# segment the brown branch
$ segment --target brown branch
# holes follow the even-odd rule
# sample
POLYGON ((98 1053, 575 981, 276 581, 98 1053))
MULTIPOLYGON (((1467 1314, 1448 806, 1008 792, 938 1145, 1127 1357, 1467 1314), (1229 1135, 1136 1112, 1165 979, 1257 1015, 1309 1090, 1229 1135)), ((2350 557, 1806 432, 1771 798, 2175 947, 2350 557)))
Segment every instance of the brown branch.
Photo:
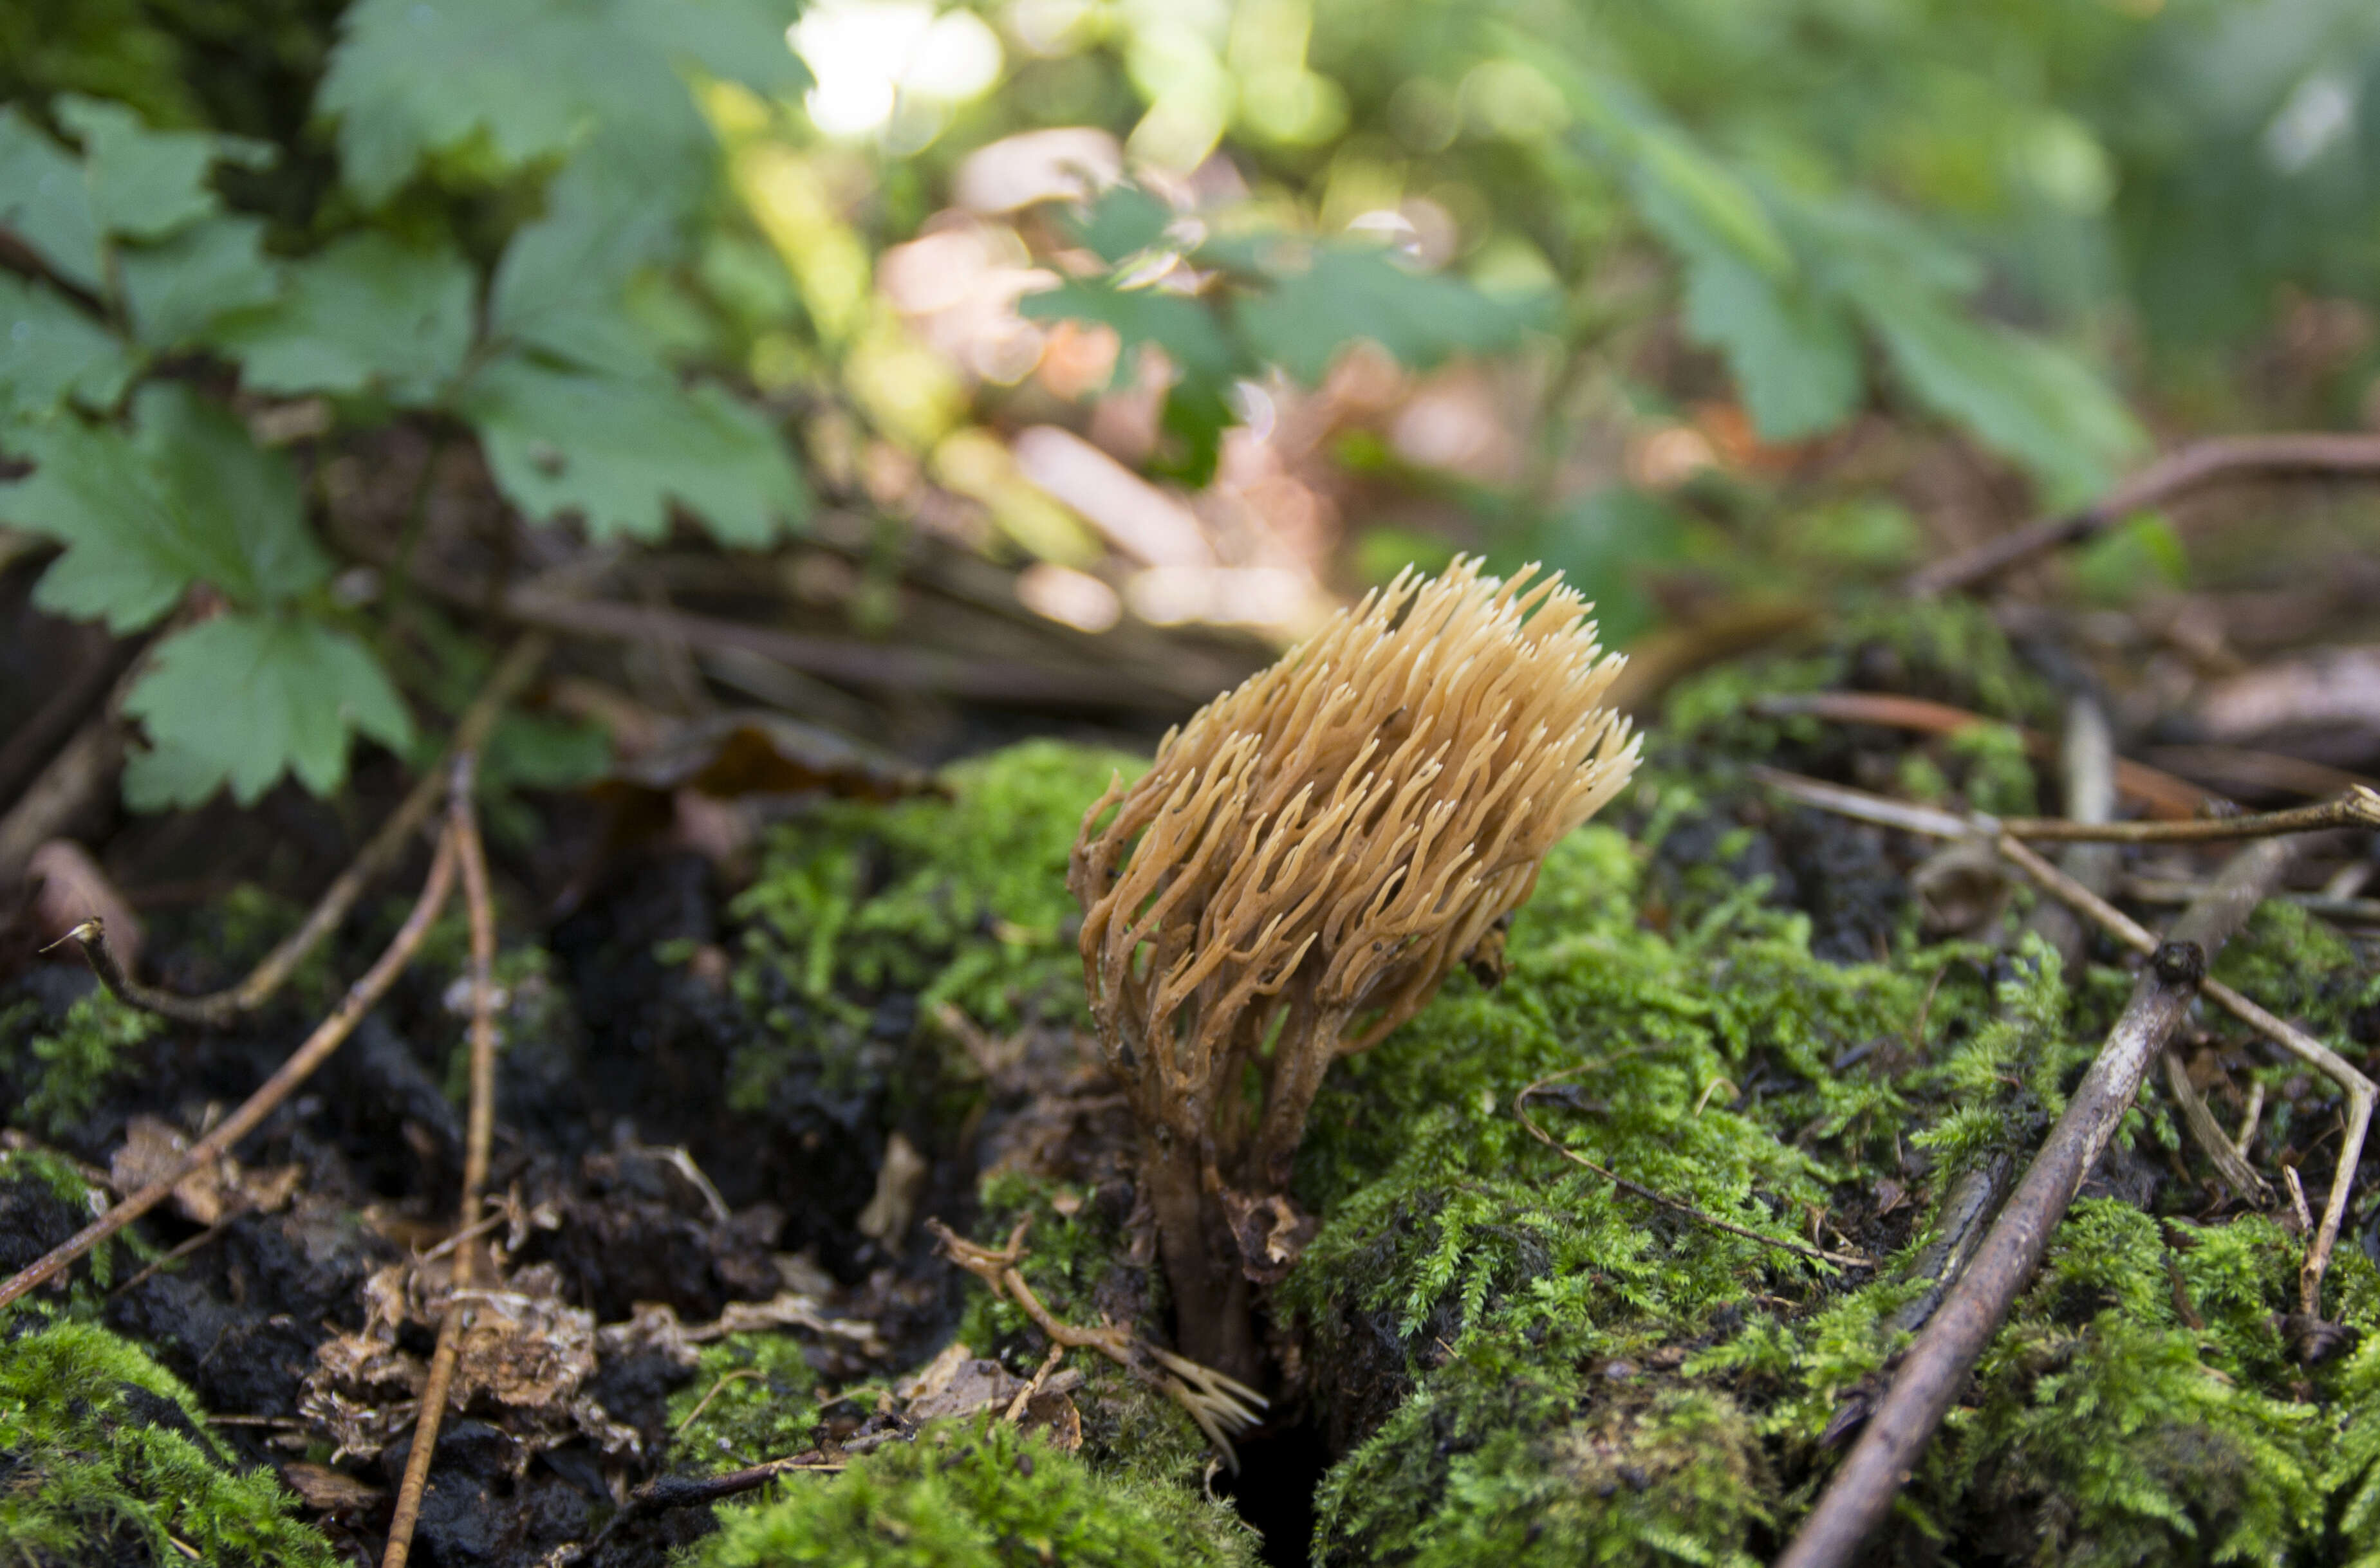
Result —
POLYGON ((335 1051, 364 1016, 387 990, 422 941, 452 887, 456 860, 452 836, 443 836, 419 899, 394 939, 363 977, 353 984, 334 1011, 257 1091, 210 1134, 194 1143, 168 1174, 123 1200, 94 1223, 0 1285, 0 1307, 5 1307, 55 1276, 92 1248, 165 1200, 181 1181, 230 1152, 335 1051))
POLYGON ((2040 520, 1911 574, 1903 585, 1909 594, 1923 598, 1978 587, 2040 554, 2090 538, 2135 513, 2216 481, 2252 476, 2327 476, 2367 478, 2380 477, 2380 437, 2350 434, 2290 433, 2215 439, 2194 443, 2156 460, 2090 507, 2061 516, 2040 520))
POLYGON ((416 561, 411 576, 416 584, 446 603, 559 635, 630 643, 669 640, 693 650, 735 650, 763 656, 797 670, 843 684, 875 690, 926 691, 990 703, 1075 703, 1160 712, 1175 711, 1199 698, 1196 693, 1174 690, 1112 670, 991 659, 923 648, 892 646, 802 634, 713 617, 581 597, 534 585, 511 588, 492 607, 486 589, 447 577, 416 561))
POLYGON ((1535 1081, 1519 1092, 1513 1103, 1513 1114, 1530 1134, 1565 1158, 1587 1169, 1625 1192, 1691 1218, 1698 1224, 1815 1260, 1849 1267, 1873 1268, 1875 1260, 1856 1254, 1832 1252, 1802 1243, 1769 1236, 1714 1216, 1692 1205, 1622 1176, 1561 1143, 1530 1116, 1525 1109, 1528 1100, 1552 1084, 1586 1068, 1573 1067, 1535 1081))
MULTIPOLYGON (((344 920, 370 884, 394 862, 437 803, 446 781, 445 768, 428 767, 352 862, 325 890, 298 927, 287 935, 238 984, 206 995, 187 996, 143 984, 126 971, 109 944, 103 922, 92 918, 67 935, 79 941, 94 972, 112 994, 129 1006, 187 1023, 218 1029, 269 1001, 311 951, 344 920)), ((506 703, 527 683, 551 649, 551 640, 534 633, 517 641, 465 712, 443 754, 447 759, 480 751, 506 703)))
POLYGON ((2227 841, 2333 829, 2380 829, 2380 792, 2360 785, 2327 802, 2284 811, 2190 820, 2091 823, 2058 818, 1999 818, 1998 826, 2003 833, 2022 840, 2111 843, 2156 843, 2227 841))
POLYGON ((2149 1061, 2161 1051, 2196 996, 2209 960, 2276 883, 2296 846, 2290 838, 2262 839, 2235 857, 2207 895, 2190 909, 2137 979, 2131 1000, 2057 1124, 1967 1268, 1911 1349, 1878 1408, 1776 1568, 1845 1568, 1886 1514, 2046 1249, 2050 1236, 2134 1098, 2149 1061))
MULTIPOLYGON (((1776 717, 1804 715, 1840 723, 1859 723, 1947 737, 1996 720, 1966 709, 1925 699, 1865 692, 1832 691, 1804 694, 1778 694, 1754 699, 1754 711, 1776 717)), ((2117 790, 2160 818, 2192 820, 2214 797, 2199 786, 2137 762, 2118 757, 2114 765, 2117 790)), ((2029 756, 2046 761, 2058 754, 2057 739, 2032 729, 2010 726, 2016 730, 2029 756)))
MULTIPOLYGON (((2283 1049, 2312 1066, 2337 1083, 2349 1099, 2347 1136, 2340 1152, 2330 1195, 2301 1272, 2301 1310, 2309 1317, 2319 1317, 2320 1287, 2343 1220, 2374 1107, 2375 1087, 2368 1077, 2322 1043, 2221 982, 2209 979, 2203 985, 2204 995, 2283 1049)), ((2121 911, 2073 882, 2021 844, 2003 837, 1998 850, 2048 892, 2095 920, 2117 938, 2140 952, 2154 950, 2156 938, 2121 911)))
POLYGON ((1023 1245, 1032 1216, 1018 1221, 1003 1248, 990 1249, 959 1236, 937 1218, 926 1222, 953 1262, 981 1279, 996 1297, 1012 1300, 1059 1347, 1094 1350, 1136 1377, 1151 1382, 1186 1411, 1235 1474, 1239 1465, 1231 1437, 1252 1427, 1269 1402, 1255 1390, 1210 1368, 1143 1341, 1127 1326, 1111 1324, 1087 1330, 1068 1323, 1049 1309, 1026 1283, 1017 1266, 1026 1253, 1023 1245))
MULTIPOLYGON (((493 963, 496 934, 486 857, 471 801, 474 754, 463 750, 454 757, 447 832, 460 863, 469 929, 472 990, 470 1094, 458 1236, 479 1221, 492 1139, 495 1055, 493 963)), ((479 1248, 466 1243, 454 1250, 448 1296, 387 1539, 382 1568, 406 1567, 458 1355, 466 1313, 465 1300, 473 1286, 479 1248)))

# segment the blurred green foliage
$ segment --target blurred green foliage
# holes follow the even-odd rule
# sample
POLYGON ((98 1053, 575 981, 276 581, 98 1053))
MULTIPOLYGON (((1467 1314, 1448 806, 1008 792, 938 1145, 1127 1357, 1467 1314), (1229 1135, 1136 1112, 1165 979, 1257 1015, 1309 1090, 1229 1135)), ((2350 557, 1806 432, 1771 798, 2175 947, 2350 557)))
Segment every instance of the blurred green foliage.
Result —
MULTIPOLYGON (((1741 590, 1887 575, 1923 543, 1871 489, 1783 485, 1808 441, 1877 414, 1994 452, 2055 505, 2093 496, 2145 450, 2142 419, 2328 422, 2356 417, 2379 360, 2371 331, 2338 330, 2280 405, 2249 406, 2234 372, 2244 352, 2313 303, 2380 304, 2380 15, 2359 0, 2074 0, 1974 7, 1934 0, 1392 0, 820 1, 800 15, 779 0, 35 1, 0 18, 0 452, 31 471, 0 489, 0 520, 66 546, 40 592, 49 609, 166 634, 133 703, 151 744, 127 782, 140 807, 256 796, 284 776, 334 790, 357 738, 404 746, 417 711, 446 705, 399 645, 430 617, 339 567, 364 560, 322 473, 391 427, 473 446, 524 523, 649 542, 690 521, 730 547, 765 548, 826 491, 867 505, 890 452, 977 517, 993 554, 1096 566, 1096 534, 1021 469, 1006 440, 1021 425, 1084 420, 1083 399, 1154 381, 1163 434, 1134 462, 1194 488, 1213 476, 1227 429, 1269 429, 1268 392, 1333 385, 1363 340, 1415 375, 1462 366, 1511 460, 1477 472, 1416 452, 1373 413, 1344 420, 1312 480, 1391 515, 1323 573, 1343 587, 1441 538, 1566 567, 1627 637, 1662 616, 1661 580, 1687 568, 1741 590), (978 286, 904 246, 973 235, 1012 332, 990 356, 953 344, 918 293, 978 286), (1113 335, 1111 363, 1055 373, 1033 333, 1062 320, 1113 335), (269 700, 241 727, 188 723, 187 699, 255 680, 269 700), (168 619, 223 605, 219 629, 168 619), (1682 436, 1646 472, 1637 447, 1682 436)), ((2084 590, 2104 601, 2176 568, 2170 542, 2141 524, 2082 563, 2084 590)))

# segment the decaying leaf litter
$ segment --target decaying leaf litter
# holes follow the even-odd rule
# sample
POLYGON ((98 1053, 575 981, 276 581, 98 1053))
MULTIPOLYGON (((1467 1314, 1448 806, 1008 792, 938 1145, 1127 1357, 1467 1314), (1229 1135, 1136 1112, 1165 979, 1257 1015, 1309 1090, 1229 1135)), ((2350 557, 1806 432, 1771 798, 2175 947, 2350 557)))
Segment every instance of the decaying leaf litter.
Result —
MULTIPOLYGON (((686 851, 631 854, 595 906, 647 947, 645 983, 659 992, 600 1021, 567 1017, 572 971, 595 974, 625 956, 565 929, 526 952, 501 1004, 508 1030, 577 1035, 507 1045, 499 1198, 456 1239, 445 1219, 468 1143, 452 1102, 402 1038, 333 1061, 383 1105, 414 1169, 394 1205, 370 1126, 276 1133, 289 1183, 223 1167, 164 1187, 200 1243, 108 1298, 91 1260, 71 1287, 92 1314, 153 1349, 216 1425, 309 1502, 306 1517, 369 1550, 397 1501, 417 1405, 465 1255, 502 1283, 478 1297, 415 1530, 436 1559, 634 1561, 708 1522, 705 1512, 1014 1421, 1056 1452, 1088 1456, 1082 1484, 1180 1489, 1165 1507, 1209 1510, 1194 1525, 1225 1556, 1253 1546, 1197 1490, 1196 1432, 1131 1371, 1064 1364, 1061 1337, 1169 1333, 1128 1117, 1087 1045, 1063 897, 1072 836, 1110 760, 1038 744, 963 768, 909 801, 800 811, 727 908, 685 898, 716 873, 686 851), (641 1094, 639 1120, 571 1146, 550 1101, 579 1089, 589 1049, 660 1046, 632 1070, 710 1074, 679 1126, 641 1094), (1004 1256, 1038 1307, 965 1288, 927 1239, 944 1214, 1004 1256), (795 1147, 756 1185, 752 1118, 795 1147), (774 1209, 754 1193, 840 1193, 774 1209)), ((1889 1382, 1888 1349, 1925 1293, 1929 1211, 1963 1172, 2022 1164, 2095 1043, 2115 971, 2072 994, 2050 947, 1991 940, 2007 900, 1924 910, 1919 840, 1783 805, 1755 766, 1789 775, 1902 781, 1918 750, 1774 700, 1838 688, 1881 649, 1908 673, 1909 694, 2037 720, 2045 699, 2016 657, 1963 609, 1893 612, 1676 693, 1640 798, 1559 851, 1515 920, 1500 986, 1466 979, 1364 1066, 1326 1084, 1294 1188, 1325 1226, 1267 1304, 1269 1385, 1342 1457, 1320 1483, 1317 1550, 1344 1562, 1486 1548, 1523 1522, 1636 1549, 1694 1531, 1718 1550, 1765 1555, 1889 1382), (1565 1189, 1512 1116, 1512 1090, 1539 1094, 1564 1147, 1604 1169, 1565 1189), (1771 1240, 1883 1263, 1784 1263, 1771 1240)), ((2194 1441, 2236 1490, 2182 1501, 2181 1522, 2243 1542, 2251 1530, 2353 1531, 2320 1501, 2361 1483, 2354 1318, 2369 1265, 2360 1244, 2341 1259, 2328 1315, 2290 1310, 2308 1237, 2247 1215, 2155 1098, 2082 1189, 2095 1252, 2051 1258, 2008 1335, 2027 1334, 2034 1364, 1989 1364, 1966 1428, 1997 1421, 1997 1453, 1955 1420, 1914 1492, 1954 1522, 1961 1508, 2032 1506, 2038 1528, 2153 1539, 2176 1527, 2155 1494, 2073 1509, 2008 1467, 2025 1442, 2054 1444, 2058 1378, 2122 1375, 2091 1310, 2141 1290, 2138 1255, 2177 1338, 2214 1333, 2182 1380, 2295 1369, 2247 1406, 2204 1415, 2194 1441)), ((82 1046, 93 1104, 15 1134, 20 1212, 42 1212, 36 1192, 95 1194, 77 1138, 110 1125, 171 1137, 175 1091, 82 1046)), ((2240 978, 2352 1045, 2374 1025, 2369 959, 2331 936, 2329 965, 2304 962, 2318 928, 2268 902, 2240 978)), ((2302 1080, 2268 1086, 2243 1041, 2198 1033, 2183 1081, 2276 1107, 2264 1132, 2292 1189, 2338 1131, 2302 1080)), ((2011 814, 2056 790, 2049 771, 1973 744, 1939 748, 1951 798, 2011 814)), ((61 1040, 110 1028, 92 996, 59 1022, 17 1017, 18 1060, 73 1062, 61 1040)), ((468 963, 452 935, 448 983, 395 981, 451 1040, 472 1009, 468 963)), ((710 1550, 825 1526, 729 1508, 710 1550)), ((2320 861, 2300 882, 2341 887, 2355 861, 2320 861)), ((56 965, 33 971, 55 996, 80 988, 56 965)))

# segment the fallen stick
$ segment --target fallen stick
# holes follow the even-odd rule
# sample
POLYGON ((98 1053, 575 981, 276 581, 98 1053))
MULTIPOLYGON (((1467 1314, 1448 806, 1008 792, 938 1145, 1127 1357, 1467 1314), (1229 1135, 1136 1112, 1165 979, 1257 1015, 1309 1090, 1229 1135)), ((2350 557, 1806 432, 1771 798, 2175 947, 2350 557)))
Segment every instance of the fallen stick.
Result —
MULTIPOLYGON (((2000 721, 1951 705, 1896 694, 1849 691, 1773 694, 1755 699, 1751 706, 1755 712, 1773 717, 1806 716, 1839 723, 1864 724, 1946 737, 2000 721)), ((2120 794, 2140 803, 2155 816, 2171 820, 2195 820, 2209 802, 2219 799, 2200 786, 2135 761, 2119 757, 2114 762, 2116 786, 2120 794)), ((2058 754, 2058 740, 2041 731, 2011 724, 2030 757, 2045 761, 2058 754)))
POLYGON ((2380 829, 2380 791, 2359 785, 2337 797, 2316 804, 2277 812, 2178 821, 2082 822, 2060 818, 2000 818, 1999 832, 2022 840, 2108 843, 2160 843, 2228 841, 2334 829, 2380 829))
MULTIPOLYGON (((332 882, 296 930, 287 935, 238 984, 205 995, 187 996, 141 983, 122 968, 100 920, 88 920, 67 935, 80 944, 94 972, 110 992, 127 1005, 179 1021, 220 1029, 270 999, 322 940, 343 921, 372 880, 384 872, 428 818, 444 789, 448 770, 436 765, 426 769, 347 868, 332 882)), ((518 640, 474 699, 457 725, 445 754, 447 760, 480 752, 506 704, 526 684, 552 648, 551 639, 534 633, 518 640)))
MULTIPOLYGON (((2348 1125, 2330 1193, 2301 1272, 2301 1310, 2306 1316, 2319 1318, 2320 1288, 2340 1229, 2374 1111, 2375 1089, 2372 1080, 2325 1045, 2223 983, 2210 978, 2203 985, 2204 995, 2280 1047, 2321 1071, 2338 1084, 2349 1099, 2348 1125)), ((2003 838, 1998 850, 2046 891, 2095 921, 2135 951, 2151 952, 2157 947, 2155 936, 2118 909, 2066 877, 2022 845, 2003 838)), ((2252 1119, 2234 1148, 2242 1157, 2252 1119)))
POLYGON ((2188 1013, 2211 959, 2277 882, 2295 846, 2288 838, 2261 840, 2237 855, 2207 894, 2188 911, 2140 975, 2128 1004, 2059 1119, 1965 1270, 1909 1352, 1880 1405, 1778 1563, 1776 1568, 1846 1568, 1912 1476, 1915 1464, 2045 1254, 2050 1236, 2137 1092, 2146 1068, 2188 1013))
POLYGON ((2087 508, 2032 524, 1912 573, 1904 583, 1905 592, 1921 598, 1980 586, 2014 567, 2052 549, 2087 540, 2129 515, 2217 480, 2250 476, 2325 476, 2380 477, 2380 436, 2324 433, 2288 433, 2215 439, 2194 443, 2160 458, 2087 508))
POLYGON ((171 1172, 118 1202, 101 1218, 0 1285, 0 1309, 50 1280, 97 1246, 166 1199, 182 1180, 225 1155, 329 1058, 410 960, 447 898, 454 879, 455 856, 452 836, 443 836, 430 873, 413 908, 387 948, 328 1016, 273 1074, 217 1128, 191 1146, 171 1172))
MULTIPOLYGON (((471 961, 470 1093, 458 1236, 478 1222, 492 1142, 495 1052, 492 969, 495 947, 493 911, 484 848, 471 802, 473 754, 466 750, 455 755, 446 834, 460 862, 468 923, 471 961)), ((466 1324, 464 1302, 474 1286, 478 1248, 467 1244, 455 1248, 449 1291, 386 1542, 382 1568, 406 1568, 466 1324)))

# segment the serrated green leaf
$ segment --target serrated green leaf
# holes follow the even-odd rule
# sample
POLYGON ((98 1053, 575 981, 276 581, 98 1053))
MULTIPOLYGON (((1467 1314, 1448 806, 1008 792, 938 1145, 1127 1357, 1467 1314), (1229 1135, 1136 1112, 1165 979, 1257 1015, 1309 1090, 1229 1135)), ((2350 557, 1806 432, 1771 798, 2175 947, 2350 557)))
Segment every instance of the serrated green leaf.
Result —
POLYGON ((262 254, 263 223, 258 219, 217 214, 152 246, 123 248, 118 257, 119 272, 136 339, 144 345, 161 351, 197 343, 225 316, 273 301, 279 290, 278 268, 262 254))
POLYGON ((723 543, 761 546, 808 513, 808 496, 783 440, 764 416, 712 386, 680 387, 663 378, 635 380, 552 368, 513 356, 492 363, 472 379, 459 404, 476 426, 500 488, 530 519, 540 521, 576 513, 596 538, 622 533, 650 540, 664 534, 673 501, 692 512, 723 543))
POLYGON ((1132 185, 1116 185, 1096 197, 1080 215, 1068 218, 1068 226, 1081 244, 1112 265, 1158 245, 1176 215, 1169 205, 1146 190, 1132 185))
POLYGON ((1852 301, 1882 342, 1898 378, 1917 401, 1969 430, 1979 441, 2025 467, 2054 508, 2082 504, 2111 487, 2121 463, 2145 446, 2144 435, 2127 409, 2100 379, 2062 349, 2004 328, 1973 322, 1935 301, 1911 292, 1874 289, 1852 301))
POLYGON ((608 175, 600 147, 580 155, 549 187, 547 215, 516 234, 497 269, 489 304, 492 335, 587 368, 633 377, 654 369, 654 347, 621 310, 622 295, 636 270, 670 255, 679 238, 675 216, 638 184, 608 175))
POLYGON ((808 80, 784 38, 791 8, 763 0, 361 0, 348 10, 315 107, 337 122, 345 180, 370 204, 383 202, 431 153, 480 144, 501 174, 568 150, 601 121, 625 133, 620 147, 662 163, 706 147, 709 138, 679 73, 682 64, 772 94, 795 92, 808 80))
POLYGON ((125 711, 142 721, 153 749, 128 762, 126 798, 138 811, 198 805, 227 783, 237 802, 249 805, 291 771, 318 797, 334 793, 346 779, 350 736, 360 732, 395 749, 410 743, 413 725, 402 701, 371 652, 356 638, 310 617, 225 614, 175 633, 157 645, 151 667, 127 695, 125 711))
POLYGON ((339 240, 319 255, 288 268, 286 295, 269 309, 226 322, 214 340, 242 358, 244 384, 268 392, 356 393, 376 386, 400 404, 431 404, 460 368, 471 344, 475 275, 461 257, 449 248, 416 249, 377 232, 339 240))
POLYGON ((220 204, 205 180, 212 163, 229 159, 253 167, 272 157, 267 144, 199 132, 152 129, 132 108, 108 100, 65 93, 55 103, 58 120, 82 142, 92 207, 101 227, 109 233, 142 240, 158 239, 218 211, 220 204))
POLYGON ((59 277, 97 294, 104 279, 100 226, 81 167, 70 154, 29 121, 15 104, 0 105, 0 227, 9 230, 39 254, 59 277))
POLYGON ((133 369, 124 345, 99 323, 48 285, 0 272, 0 415, 21 418, 47 416, 71 398, 94 410, 108 409, 121 395, 133 369))
POLYGON ((1857 407, 1864 382, 1859 340, 1848 318, 1833 304, 1784 285, 1726 250, 1699 248, 1686 251, 1684 320, 1690 337, 1723 354, 1759 435, 1772 441, 1798 440, 1836 427, 1857 407))
POLYGON ((1755 195, 1722 165, 1701 151, 1681 133, 1664 126, 1643 128, 1632 143, 1632 183, 1637 186, 1641 203, 1656 207, 1675 207, 1679 215, 1668 226, 1679 228, 1681 218, 1773 279, 1785 279, 1794 271, 1794 257, 1755 195))
POLYGON ((317 586, 329 576, 329 562, 305 526, 297 476, 284 456, 257 448, 238 421, 178 383, 152 383, 135 395, 130 435, 66 418, 22 433, 19 445, 36 465, 30 476, 0 489, 0 518, 67 546, 35 590, 42 607, 78 618, 103 618, 118 633, 135 630, 164 614, 193 582, 206 582, 242 606, 268 606, 317 586))
POLYGON ((1334 246, 1318 248, 1306 270, 1283 275, 1269 292, 1243 299, 1234 309, 1237 335, 1259 359, 1275 363, 1305 384, 1318 385, 1339 352, 1352 342, 1369 339, 1410 368, 1428 368, 1457 351, 1483 351, 1508 346, 1546 317, 1543 299, 1497 299, 1455 278, 1408 271, 1378 249, 1334 246))
POLYGON ((1184 295, 1149 288, 1121 289, 1095 281, 1069 279, 1051 289, 1021 296, 1019 313, 1034 320, 1068 319, 1107 325, 1118 333, 1123 350, 1118 362, 1144 344, 1160 347, 1186 380, 1213 385, 1228 381, 1234 368, 1234 346, 1211 307, 1184 295))

